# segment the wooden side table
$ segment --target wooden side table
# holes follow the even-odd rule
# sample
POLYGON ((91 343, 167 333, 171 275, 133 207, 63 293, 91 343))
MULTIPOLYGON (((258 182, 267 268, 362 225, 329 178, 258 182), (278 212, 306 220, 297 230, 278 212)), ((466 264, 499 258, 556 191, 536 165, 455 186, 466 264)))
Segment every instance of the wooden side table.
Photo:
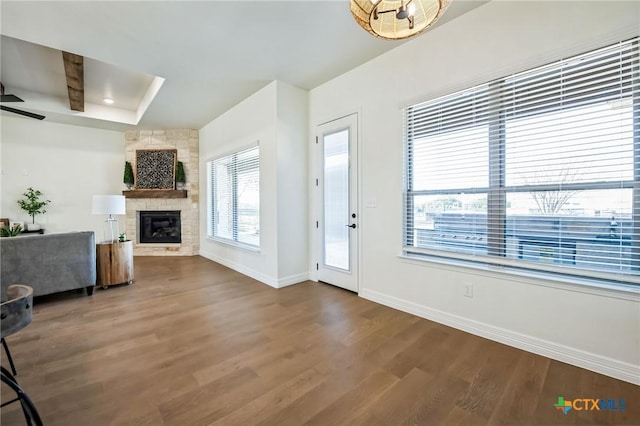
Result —
POLYGON ((133 245, 131 240, 122 242, 105 242, 96 244, 97 278, 96 286, 101 286, 105 289, 112 285, 121 284, 125 283, 130 285, 134 280, 133 255, 133 245))

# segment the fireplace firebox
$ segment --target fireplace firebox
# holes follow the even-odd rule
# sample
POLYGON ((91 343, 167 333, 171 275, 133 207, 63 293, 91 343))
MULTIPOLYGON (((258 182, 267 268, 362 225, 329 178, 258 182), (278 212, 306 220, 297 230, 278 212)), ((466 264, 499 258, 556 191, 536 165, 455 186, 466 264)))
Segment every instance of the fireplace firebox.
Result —
POLYGON ((139 211, 139 243, 181 243, 181 228, 180 211, 139 211))

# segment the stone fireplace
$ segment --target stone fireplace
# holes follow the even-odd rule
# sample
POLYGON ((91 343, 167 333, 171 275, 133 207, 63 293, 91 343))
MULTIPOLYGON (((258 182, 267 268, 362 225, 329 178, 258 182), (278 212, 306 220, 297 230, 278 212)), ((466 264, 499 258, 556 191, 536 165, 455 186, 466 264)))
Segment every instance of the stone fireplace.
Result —
POLYGON ((197 130, 180 129, 176 130, 138 130, 125 132, 125 160, 130 162, 136 171, 136 150, 160 150, 175 149, 177 153, 177 161, 183 162, 186 175, 186 183, 185 190, 149 189, 138 189, 134 187, 132 191, 122 191, 126 198, 126 230, 128 238, 134 241, 134 256, 195 255, 199 254, 199 157, 198 150, 199 138, 197 130))

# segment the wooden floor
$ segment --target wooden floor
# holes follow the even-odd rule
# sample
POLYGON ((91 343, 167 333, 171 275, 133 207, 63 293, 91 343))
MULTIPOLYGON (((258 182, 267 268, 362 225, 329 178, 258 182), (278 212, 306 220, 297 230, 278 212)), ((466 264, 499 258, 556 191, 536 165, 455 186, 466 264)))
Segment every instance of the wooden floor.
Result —
MULTIPOLYGON (((92 298, 74 292, 36 299, 32 324, 7 339, 17 364, 19 382, 35 402, 46 425, 278 425, 471 425, 640 424, 640 387, 493 342, 359 298, 354 294, 328 285, 309 282, 277 290, 200 257, 136 257, 135 264, 136 284, 96 290, 92 298), (569 411, 566 415, 553 408, 559 397, 567 399, 588 398, 625 399, 626 411, 569 411)), ((15 404, 2 409, 1 425, 25 424, 15 404)), ((2 399, 7 400, 9 391, 3 384, 2 399)))

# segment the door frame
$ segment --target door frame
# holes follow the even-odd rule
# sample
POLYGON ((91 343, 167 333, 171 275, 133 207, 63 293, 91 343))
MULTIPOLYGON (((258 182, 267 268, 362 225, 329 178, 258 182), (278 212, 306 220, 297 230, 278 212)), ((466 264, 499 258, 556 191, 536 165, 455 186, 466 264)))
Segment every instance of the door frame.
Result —
POLYGON ((359 293, 361 286, 362 249, 361 244, 362 216, 361 191, 361 111, 354 110, 319 122, 313 128, 313 143, 314 147, 313 172, 311 183, 313 194, 313 207, 311 211, 311 224, 313 239, 311 277, 313 281, 319 282, 319 266, 322 261, 324 239, 320 232, 319 221, 323 214, 324 204, 323 194, 320 190, 319 180, 323 172, 323 165, 324 155, 319 142, 320 128, 333 122, 353 116, 355 123, 356 134, 354 145, 356 152, 356 159, 355 163, 356 171, 353 177, 356 181, 354 186, 356 192, 352 201, 356 207, 358 231, 354 237, 356 245, 355 254, 356 268, 353 273, 355 280, 356 288, 355 292, 359 293))

